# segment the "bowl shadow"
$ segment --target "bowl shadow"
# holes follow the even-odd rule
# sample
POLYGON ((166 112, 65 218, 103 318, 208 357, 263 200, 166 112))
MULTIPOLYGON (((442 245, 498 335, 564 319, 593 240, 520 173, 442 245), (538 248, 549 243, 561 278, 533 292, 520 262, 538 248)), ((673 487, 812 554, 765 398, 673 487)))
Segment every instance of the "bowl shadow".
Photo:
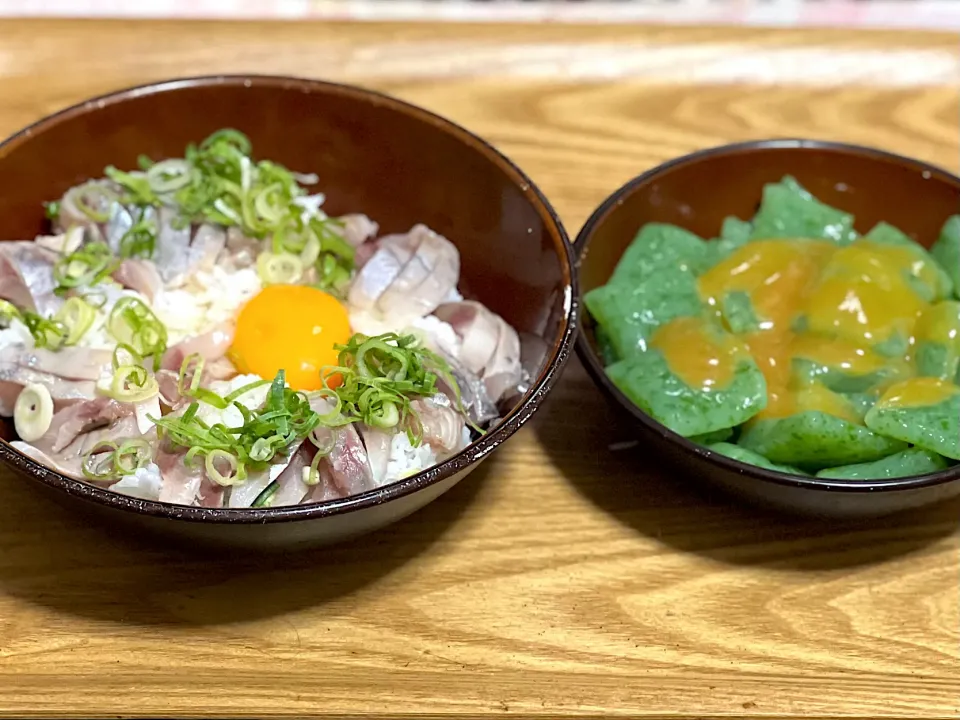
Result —
POLYGON ((133 537, 122 529, 84 523, 83 519, 57 503, 33 502, 36 491, 14 475, 0 478, 10 508, 29 508, 31 517, 5 517, 0 511, 0 548, 0 593, 60 612, 102 622, 156 626, 211 626, 263 619, 314 606, 336 602, 395 575, 454 528, 497 463, 495 454, 455 487, 413 515, 376 532, 331 546, 280 553, 260 553, 165 544, 160 536, 133 537))
POLYGON ((531 421, 536 435, 555 468, 586 499, 627 527, 679 551, 694 553, 726 564, 763 566, 794 571, 819 571, 874 564, 919 551, 956 532, 960 499, 890 516, 867 520, 824 520, 786 514, 742 501, 657 458, 638 440, 632 425, 600 395, 578 359, 571 359, 549 402, 555 408, 576 408, 576 412, 542 411, 531 421))

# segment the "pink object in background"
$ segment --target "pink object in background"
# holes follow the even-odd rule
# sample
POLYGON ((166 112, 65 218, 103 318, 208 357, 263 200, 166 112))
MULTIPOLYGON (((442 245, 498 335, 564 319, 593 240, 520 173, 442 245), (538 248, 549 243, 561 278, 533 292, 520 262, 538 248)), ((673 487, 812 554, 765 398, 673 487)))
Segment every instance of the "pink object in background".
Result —
POLYGON ((141 0, 133 4, 126 0, 0 0, 0 17, 78 17, 266 19, 401 20, 585 22, 638 22, 696 24, 734 24, 772 26, 817 26, 960 30, 960 3, 955 0, 675 0, 668 3, 661 0, 261 0, 141 0))

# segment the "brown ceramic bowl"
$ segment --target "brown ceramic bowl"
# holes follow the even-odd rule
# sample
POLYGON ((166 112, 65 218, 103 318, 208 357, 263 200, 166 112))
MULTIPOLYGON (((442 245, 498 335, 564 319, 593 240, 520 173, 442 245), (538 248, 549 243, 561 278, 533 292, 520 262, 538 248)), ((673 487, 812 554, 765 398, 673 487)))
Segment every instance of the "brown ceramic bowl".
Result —
MULTIPOLYGON (((650 221, 675 224, 706 238, 716 237, 724 216, 753 217, 758 207, 763 185, 792 174, 821 201, 856 215, 856 229, 864 233, 881 220, 895 225, 929 248, 947 217, 960 211, 960 178, 928 164, 873 149, 835 143, 801 140, 768 140, 725 146, 694 153, 668 162, 638 176, 616 191, 593 213, 575 240, 581 293, 604 284, 639 228, 650 221)), ((578 354, 601 391, 635 423, 640 436, 687 476, 707 480, 738 494, 786 510, 823 516, 859 517, 884 515, 960 495, 960 466, 929 475, 888 480, 848 481, 810 478, 769 471, 724 457, 675 434, 633 405, 607 378, 597 347, 592 320, 586 311, 577 345, 578 354)))
MULTIPOLYGON (((332 502, 261 510, 203 509, 132 499, 59 475, 0 442, 0 458, 56 497, 70 499, 76 511, 97 511, 111 521, 131 521, 143 529, 251 547, 279 547, 335 541, 379 528, 414 512, 456 484, 529 419, 554 384, 571 348, 578 300, 569 243, 561 223, 543 195, 524 173, 487 143, 457 125, 417 107, 371 91, 330 83, 282 77, 231 76, 176 80, 130 89, 84 102, 39 121, 0 144, 0 239, 32 238, 46 228, 41 202, 59 197, 68 187, 103 173, 104 166, 135 167, 140 153, 156 158, 181 156, 185 146, 222 127, 236 127, 250 136, 257 156, 273 159, 299 171, 318 173, 330 213, 364 212, 380 223, 382 232, 404 231, 421 221, 455 242, 462 257, 461 289, 490 307, 518 329, 541 337, 547 350, 529 389, 494 430, 451 459, 424 472, 372 492, 332 502)), ((14 439, 13 423, 3 422, 2 437, 14 439)))

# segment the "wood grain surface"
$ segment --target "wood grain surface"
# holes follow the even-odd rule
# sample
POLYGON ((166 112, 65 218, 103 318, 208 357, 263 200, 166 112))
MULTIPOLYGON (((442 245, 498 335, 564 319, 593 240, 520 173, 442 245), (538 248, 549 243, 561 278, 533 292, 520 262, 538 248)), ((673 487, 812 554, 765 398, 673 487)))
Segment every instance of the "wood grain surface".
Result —
MULTIPOLYGON (((693 487, 690 480, 657 468, 643 451, 608 449, 624 439, 575 360, 549 403, 508 445, 459 487, 408 521, 350 545, 269 560, 170 550, 89 526, 38 498, 5 472, 0 485, 0 712, 13 716, 438 716, 610 714, 648 718, 955 718, 960 712, 960 540, 957 503, 877 524, 833 525, 770 516, 693 487)), ((959 49, 954 35, 688 28, 146 23, 0 21, 0 136, 84 96, 174 75, 251 71, 296 74, 348 80, 385 90, 449 116, 493 141, 538 181, 574 234, 593 207, 624 180, 666 158, 724 141, 795 134, 873 144, 957 169, 960 152, 959 49)))

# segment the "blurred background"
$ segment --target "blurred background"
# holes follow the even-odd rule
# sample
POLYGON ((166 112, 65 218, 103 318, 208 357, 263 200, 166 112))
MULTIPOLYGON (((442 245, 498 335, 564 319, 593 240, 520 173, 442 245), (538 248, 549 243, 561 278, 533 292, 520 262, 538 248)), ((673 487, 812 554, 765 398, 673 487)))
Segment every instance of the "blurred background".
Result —
POLYGON ((470 22, 525 21, 593 23, 600 22, 632 22, 765 25, 774 26, 814 26, 923 29, 960 29, 960 0, 135 0, 0 0, 0 16, 118 17, 260 19, 442 20, 470 22))

